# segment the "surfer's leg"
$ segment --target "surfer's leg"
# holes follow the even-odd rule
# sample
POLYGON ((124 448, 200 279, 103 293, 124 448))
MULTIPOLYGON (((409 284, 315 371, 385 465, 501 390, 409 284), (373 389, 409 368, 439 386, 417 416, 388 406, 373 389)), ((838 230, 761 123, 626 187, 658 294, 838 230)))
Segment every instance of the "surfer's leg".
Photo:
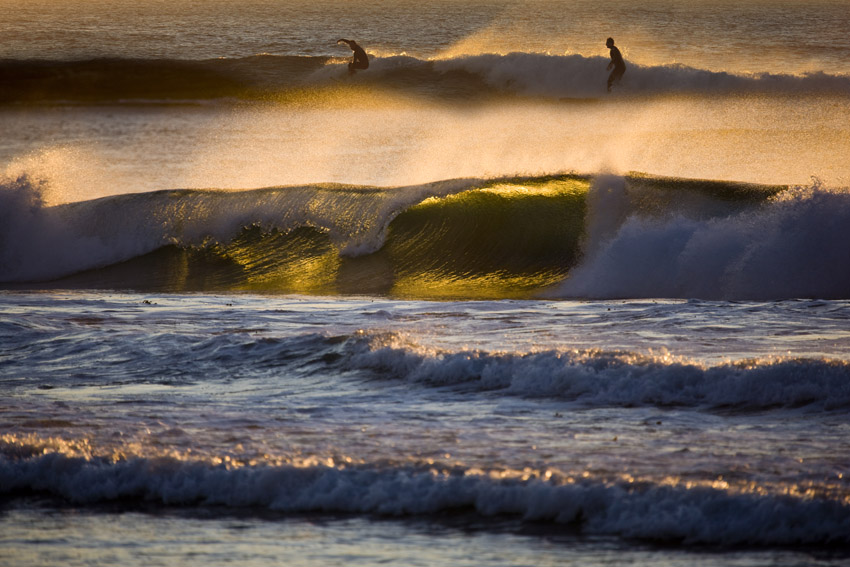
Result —
POLYGON ((609 76, 607 83, 607 88, 608 92, 611 92, 612 86, 615 82, 618 83, 622 77, 626 69, 615 68, 609 76))

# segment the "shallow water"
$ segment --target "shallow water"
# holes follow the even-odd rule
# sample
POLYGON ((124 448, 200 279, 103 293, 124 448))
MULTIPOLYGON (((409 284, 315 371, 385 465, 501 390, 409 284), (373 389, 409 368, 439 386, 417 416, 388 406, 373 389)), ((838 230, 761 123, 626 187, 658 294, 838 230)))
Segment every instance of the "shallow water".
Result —
POLYGON ((389 563, 411 565, 559 565, 565 562, 596 566, 623 565, 729 565, 737 567, 821 565, 840 565, 843 555, 827 551, 761 550, 714 552, 707 550, 678 550, 667 547, 624 545, 608 538, 586 537, 532 528, 518 529, 508 521, 467 522, 462 518, 447 518, 434 522, 404 522, 325 517, 280 518, 218 517, 204 514, 116 512, 92 513, 85 511, 49 508, 38 512, 14 509, 4 512, 3 546, 14 553, 16 566, 62 563, 68 565, 113 564, 131 565, 216 564, 268 565, 283 562, 289 565, 375 565, 389 563), (39 530, 37 538, 33 538, 32 527, 39 530))
POLYGON ((514 564, 532 557, 606 564, 614 552, 642 563, 702 560, 727 562, 791 564, 827 546, 843 558, 847 507, 848 305, 836 301, 753 303, 664 301, 562 302, 405 302, 384 300, 292 297, 62 293, 4 293, 3 442, 4 523, 20 526, 5 535, 23 559, 81 555, 98 563, 125 552, 121 530, 145 529, 133 544, 140 562, 228 554, 229 559, 264 564, 288 549, 307 564, 327 558, 374 564, 382 560, 514 564), (49 526, 63 534, 50 550, 29 551, 26 544, 49 526), (265 540, 269 530, 283 534, 261 552, 244 541, 265 540), (78 530, 95 530, 103 538, 88 544, 78 530), (236 528, 242 543, 221 549, 236 528), (69 514, 82 520, 63 532, 69 514), (775 549, 802 544, 801 551, 775 549))

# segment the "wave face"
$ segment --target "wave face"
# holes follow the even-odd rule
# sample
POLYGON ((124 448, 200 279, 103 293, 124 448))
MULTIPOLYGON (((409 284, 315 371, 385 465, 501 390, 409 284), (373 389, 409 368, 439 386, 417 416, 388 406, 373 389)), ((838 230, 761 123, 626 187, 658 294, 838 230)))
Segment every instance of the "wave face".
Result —
POLYGON ((5 287, 51 287, 177 291, 249 291, 372 294, 419 298, 491 298, 549 296, 577 298, 648 297, 720 299, 850 298, 850 256, 844 243, 850 238, 850 194, 818 186, 794 188, 633 176, 590 179, 576 174, 528 178, 463 179, 396 188, 319 185, 239 191, 177 190, 118 196, 49 207, 41 202, 42 187, 23 176, 1 187, 0 278, 5 287))
POLYGON ((39 188, 23 178, 7 185, 2 192, 5 231, 0 240, 0 280, 7 282, 41 282, 62 278, 57 286, 123 288, 169 291, 206 290, 251 290, 412 295, 500 295, 513 286, 516 294, 560 280, 576 259, 581 232, 587 181, 575 176, 498 181, 460 180, 389 189, 326 185, 229 192, 185 190, 128 195, 52 207, 41 206, 39 188))
MULTIPOLYGON (((78 61, 0 60, 0 103, 70 103, 85 104, 139 102, 179 103, 218 100, 271 101, 282 103, 314 103, 339 93, 346 98, 350 89, 370 89, 431 98, 462 101, 498 97, 539 97, 550 100, 595 98, 605 95, 607 58, 533 53, 467 55, 433 60, 399 55, 374 58, 368 71, 349 76, 345 58, 259 55, 245 58, 200 60, 162 59, 98 59, 78 61)), ((769 74, 740 75, 676 65, 649 66, 630 64, 622 84, 622 94, 638 96, 753 94, 791 95, 810 94, 850 95, 850 76, 816 72, 799 75, 769 74)))

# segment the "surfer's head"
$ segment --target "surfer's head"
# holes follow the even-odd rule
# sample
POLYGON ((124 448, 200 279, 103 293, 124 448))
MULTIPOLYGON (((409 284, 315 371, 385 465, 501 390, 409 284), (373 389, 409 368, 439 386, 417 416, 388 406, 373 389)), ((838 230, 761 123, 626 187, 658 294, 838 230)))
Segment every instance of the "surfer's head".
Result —
POLYGON ((606 39, 606 47, 610 48, 614 46, 614 39, 610 37, 606 39))

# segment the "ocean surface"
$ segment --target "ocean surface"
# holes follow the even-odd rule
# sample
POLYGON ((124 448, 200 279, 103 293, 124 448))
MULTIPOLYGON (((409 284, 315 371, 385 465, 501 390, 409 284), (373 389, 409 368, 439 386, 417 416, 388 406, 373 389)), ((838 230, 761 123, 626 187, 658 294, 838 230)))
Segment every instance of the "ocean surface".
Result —
POLYGON ((0 501, 0 565, 461 565, 834 566, 850 564, 850 8, 845 0, 553 0, 317 1, 263 0, 1 0, 0 5, 0 501), (614 37, 628 65, 623 80, 606 93, 607 37, 614 37), (348 74, 350 51, 339 38, 356 39, 370 55, 370 69, 348 74))

